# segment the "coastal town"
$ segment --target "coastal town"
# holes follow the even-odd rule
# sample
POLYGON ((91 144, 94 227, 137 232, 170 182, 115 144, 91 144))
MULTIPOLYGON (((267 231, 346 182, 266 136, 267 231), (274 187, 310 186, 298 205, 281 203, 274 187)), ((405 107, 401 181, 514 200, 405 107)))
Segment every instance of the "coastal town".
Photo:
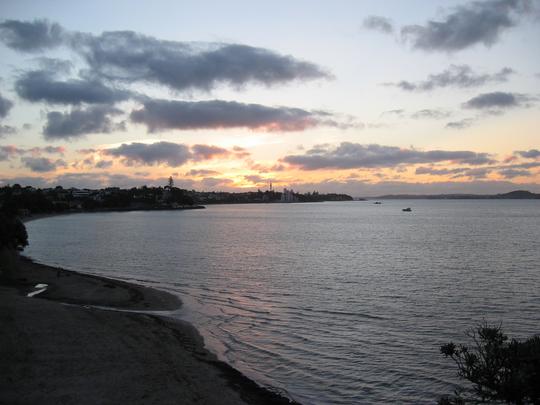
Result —
POLYGON ((249 203, 288 203, 338 201, 351 201, 352 197, 345 194, 321 194, 316 191, 305 193, 298 193, 289 188, 279 192, 272 189, 261 191, 236 192, 202 191, 180 189, 174 186, 174 180, 170 178, 167 185, 158 187, 141 186, 136 188, 124 189, 117 187, 109 187, 101 189, 73 188, 64 188, 60 186, 41 189, 30 186, 24 187, 18 184, 5 186, 0 188, 0 208, 4 211, 15 211, 22 217, 39 213, 120 210, 151 210, 204 208, 203 205, 214 204, 249 203))

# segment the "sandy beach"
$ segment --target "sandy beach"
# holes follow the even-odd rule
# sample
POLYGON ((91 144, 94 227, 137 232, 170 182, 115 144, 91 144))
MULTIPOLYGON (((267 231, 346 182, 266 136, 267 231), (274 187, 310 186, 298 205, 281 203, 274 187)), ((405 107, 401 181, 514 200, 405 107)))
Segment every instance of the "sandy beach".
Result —
POLYGON ((82 274, 35 263, 21 256, 20 268, 12 282, 0 284, 0 318, 2 326, 0 341, 0 403, 19 404, 248 404, 282 404, 291 403, 287 399, 260 387, 237 371, 219 360, 205 348, 202 338, 190 324, 164 317, 137 312, 125 312, 95 308, 99 306, 127 310, 175 310, 182 304, 178 298, 165 292, 120 281, 82 274), (27 297, 37 284, 48 284, 47 290, 33 297, 27 297))

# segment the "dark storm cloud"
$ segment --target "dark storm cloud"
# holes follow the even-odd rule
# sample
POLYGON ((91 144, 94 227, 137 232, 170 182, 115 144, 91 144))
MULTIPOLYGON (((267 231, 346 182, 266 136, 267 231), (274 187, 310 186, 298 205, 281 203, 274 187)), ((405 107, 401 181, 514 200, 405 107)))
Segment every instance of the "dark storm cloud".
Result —
POLYGON ((347 142, 343 142, 335 148, 328 147, 323 150, 319 149, 307 151, 304 155, 289 155, 282 159, 286 163, 304 170, 331 169, 373 168, 380 167, 393 167, 404 164, 411 164, 441 162, 446 161, 464 164, 479 165, 493 162, 487 153, 477 153, 470 151, 446 151, 442 150, 422 151, 374 144, 368 145, 347 142))
POLYGON ((362 25, 366 29, 374 30, 380 32, 389 34, 393 32, 394 28, 393 23, 387 18, 380 16, 371 15, 365 18, 362 25))
POLYGON ((527 103, 533 100, 531 97, 521 94, 505 92, 493 92, 489 93, 483 93, 469 100, 463 104, 463 108, 486 110, 492 109, 496 110, 500 110, 524 106, 527 106, 527 103))
POLYGON ((85 109, 75 109, 65 113, 55 111, 47 113, 47 122, 43 130, 44 138, 51 139, 63 139, 78 138, 90 133, 109 133, 122 127, 113 122, 111 117, 122 113, 114 107, 98 105, 89 107, 85 109))
POLYGON ((439 88, 453 87, 458 88, 468 88, 480 86, 492 82, 506 82, 509 75, 515 73, 513 69, 506 67, 501 69, 499 72, 491 74, 483 73, 475 73, 469 65, 451 65, 449 68, 440 73, 429 75, 426 80, 417 82, 403 81, 395 83, 388 83, 388 85, 396 86, 406 91, 430 91, 439 88))
POLYGON ((325 113, 317 112, 312 112, 297 108, 281 107, 270 107, 257 104, 248 104, 231 101, 216 100, 195 102, 160 100, 149 100, 144 102, 144 107, 131 113, 131 121, 138 123, 145 124, 150 132, 156 132, 171 129, 178 129, 182 130, 197 129, 240 128, 260 129, 268 131, 299 131, 320 125, 335 125, 334 121, 329 122, 325 113))
POLYGON ((403 38, 412 43, 413 48, 429 51, 443 51, 447 52, 458 51, 477 44, 482 44, 486 46, 490 46, 497 42, 503 32, 516 25, 519 19, 527 14, 533 8, 531 0, 487 0, 485 1, 473 1, 456 7, 440 21, 430 20, 424 25, 412 25, 404 26, 401 31, 403 38))
POLYGON ((64 81, 55 80, 52 74, 47 71, 39 70, 41 71, 32 71, 24 73, 15 83, 15 89, 19 97, 28 101, 35 102, 45 102, 55 104, 76 104, 87 103, 91 104, 100 103, 105 103, 109 104, 128 99, 131 96, 129 92, 108 87, 98 80, 94 79, 71 79, 64 81))
POLYGON ((540 158, 540 150, 535 149, 531 149, 527 151, 517 151, 514 153, 524 158, 531 159, 535 159, 540 158))
POLYGON ((9 100, 5 98, 0 94, 0 119, 6 117, 13 106, 13 103, 9 100))
POLYGON ((48 158, 38 157, 24 157, 20 159, 22 163, 33 172, 46 172, 55 171, 59 167, 65 167, 66 163, 62 160, 58 159, 57 161, 48 158))
POLYGON ((65 32, 59 24, 50 22, 46 20, 35 20, 31 22, 27 22, 14 20, 7 20, 0 23, 0 40, 7 46, 18 51, 27 52, 34 52, 56 47, 64 42, 65 32))
POLYGON ((432 119, 437 120, 446 118, 450 116, 450 113, 446 111, 435 109, 424 109, 416 112, 411 115, 411 118, 416 119, 432 119))
POLYGON ((322 68, 312 63, 297 60, 291 56, 284 56, 266 49, 237 44, 181 42, 160 40, 131 31, 104 32, 99 36, 81 34, 73 46, 96 72, 100 72, 105 76, 122 80, 133 80, 159 83, 177 90, 186 90, 190 89, 209 90, 222 83, 241 87, 247 83, 258 83, 270 85, 296 80, 304 80, 331 77, 322 68))
POLYGON ((150 144, 139 143, 123 144, 116 148, 106 149, 103 153, 113 156, 122 158, 125 164, 130 165, 154 165, 165 164, 172 167, 176 167, 182 165, 192 158, 192 154, 188 146, 170 142, 162 141, 150 144))

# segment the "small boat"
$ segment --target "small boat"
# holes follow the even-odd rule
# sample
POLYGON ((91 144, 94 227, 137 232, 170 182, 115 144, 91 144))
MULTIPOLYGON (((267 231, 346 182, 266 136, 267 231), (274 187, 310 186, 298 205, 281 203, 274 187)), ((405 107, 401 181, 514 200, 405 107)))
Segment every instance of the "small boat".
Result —
POLYGON ((403 212, 410 212, 413 210, 410 208, 411 207, 402 209, 403 212))
POLYGON ((375 201, 373 204, 379 205, 377 204, 383 204, 379 201, 375 201))

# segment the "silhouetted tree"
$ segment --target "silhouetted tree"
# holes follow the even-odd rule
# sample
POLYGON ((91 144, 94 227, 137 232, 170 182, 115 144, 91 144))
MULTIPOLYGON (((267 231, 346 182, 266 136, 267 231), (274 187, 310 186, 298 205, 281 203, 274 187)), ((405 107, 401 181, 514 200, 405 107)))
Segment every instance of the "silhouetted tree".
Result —
POLYGON ((25 226, 19 218, 2 212, 0 215, 0 249, 19 250, 23 250, 28 244, 28 238, 25 226))
POLYGON ((471 382, 473 386, 474 398, 464 398, 459 395, 441 398, 439 405, 460 404, 483 401, 504 401, 508 403, 520 404, 531 403, 540 404, 540 336, 534 336, 524 341, 510 340, 502 331, 500 326, 490 326, 485 323, 468 333, 473 342, 472 347, 460 344, 449 343, 441 347, 441 352, 445 357, 449 357, 457 364, 459 376, 471 382))

